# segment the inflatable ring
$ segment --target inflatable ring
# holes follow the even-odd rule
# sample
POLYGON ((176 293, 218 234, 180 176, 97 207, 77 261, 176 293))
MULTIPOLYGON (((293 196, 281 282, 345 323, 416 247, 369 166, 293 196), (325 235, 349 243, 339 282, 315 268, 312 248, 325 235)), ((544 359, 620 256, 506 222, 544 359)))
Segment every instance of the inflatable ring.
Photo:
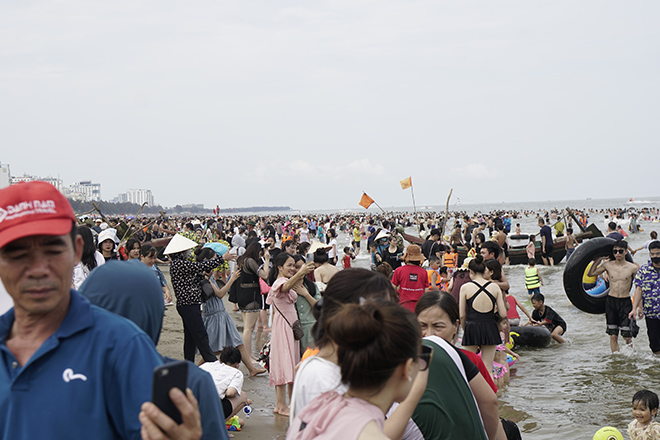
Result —
POLYGON ((529 239, 529 235, 527 234, 516 234, 512 235, 509 235, 508 238, 514 240, 520 240, 524 239, 528 240, 529 239))
POLYGON ((552 339, 550 331, 544 326, 511 326, 510 334, 515 342, 516 347, 526 346, 529 347, 546 347, 550 344, 552 339))
MULTIPOLYGON (((603 237, 591 239, 582 243, 571 256, 566 264, 563 276, 564 289, 567 296, 574 306, 582 311, 593 314, 601 314, 605 313, 605 299, 609 291, 609 287, 595 296, 586 291, 583 286, 583 278, 584 272, 589 263, 601 257, 611 255, 613 246, 615 240, 603 237)), ((626 261, 633 262, 632 258, 629 253, 626 256, 626 261)), ((593 289, 590 290, 598 289, 598 285, 593 289)))
POLYGON ((590 289, 586 290, 585 289, 586 293, 593 297, 597 298, 606 296, 609 291, 609 287, 607 283, 602 278, 598 277, 597 281, 596 286, 590 289))
POLYGON ((505 345, 510 350, 512 350, 515 345, 515 342, 512 335, 519 336, 519 334, 514 332, 509 334, 509 339, 505 345))
POLYGON ((510 368, 514 363, 515 365, 516 359, 517 358, 515 358, 509 354, 507 354, 507 362, 510 368))

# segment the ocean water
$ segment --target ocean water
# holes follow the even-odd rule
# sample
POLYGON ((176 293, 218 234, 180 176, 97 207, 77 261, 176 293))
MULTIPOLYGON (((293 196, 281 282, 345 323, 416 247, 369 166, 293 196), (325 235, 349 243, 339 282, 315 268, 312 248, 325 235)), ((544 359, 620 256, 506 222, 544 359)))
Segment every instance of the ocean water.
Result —
MULTIPOLYGON (((632 347, 626 347, 621 338, 622 352, 611 354, 604 315, 594 315, 583 312, 571 305, 563 290, 563 272, 566 261, 561 261, 556 267, 537 266, 545 282, 541 292, 546 296, 546 302, 567 321, 566 344, 561 345, 554 342, 547 348, 516 348, 522 359, 515 364, 510 384, 503 388, 500 398, 500 416, 516 421, 525 439, 554 439, 558 436, 568 439, 591 439, 596 431, 603 426, 614 426, 626 435, 627 424, 632 420, 631 403, 633 394, 640 389, 649 389, 660 394, 660 359, 653 356, 649 350, 645 321, 639 321, 641 330, 632 347)), ((578 201, 534 202, 514 204, 491 204, 463 206, 468 213, 496 210, 544 210, 567 207, 588 209, 660 207, 660 199, 646 198, 639 203, 621 199, 578 201)), ((504 272, 511 285, 510 292, 520 300, 531 313, 532 307, 524 286, 524 266, 505 266, 504 272)), ((639 247, 648 240, 650 231, 660 231, 660 224, 643 220, 639 222, 644 232, 632 234, 627 239, 633 248, 639 247)), ((522 233, 539 233, 535 215, 512 221, 521 223, 522 233)), ((640 265, 648 261, 648 252, 642 249, 633 259, 640 265)), ((364 252, 355 260, 357 266, 368 267, 370 259, 364 252)), ((590 219, 604 232, 604 217, 599 213, 590 219)), ((342 233, 339 244, 340 249, 349 244, 349 238, 342 233)), ((528 319, 521 313, 523 324, 528 319)), ((414 229, 408 228, 408 233, 414 233, 414 229)))
MULTIPOLYGON (((472 213, 485 213, 497 211, 547 211, 555 209, 560 210, 568 207, 574 209, 589 209, 598 210, 610 208, 633 208, 637 210, 647 207, 660 207, 660 196, 642 197, 634 200, 621 198, 545 201, 511 202, 487 203, 477 203, 462 201, 453 197, 449 204, 449 211, 472 213)), ((315 210, 293 210, 304 214, 317 213, 327 214, 338 213, 364 213, 375 214, 383 212, 374 204, 367 211, 358 205, 356 200, 355 206, 339 209, 315 210)), ((445 201, 438 204, 430 205, 416 205, 416 212, 420 213, 437 212, 444 213, 446 208, 445 201)), ((413 206, 380 206, 387 212, 413 212, 413 206)))

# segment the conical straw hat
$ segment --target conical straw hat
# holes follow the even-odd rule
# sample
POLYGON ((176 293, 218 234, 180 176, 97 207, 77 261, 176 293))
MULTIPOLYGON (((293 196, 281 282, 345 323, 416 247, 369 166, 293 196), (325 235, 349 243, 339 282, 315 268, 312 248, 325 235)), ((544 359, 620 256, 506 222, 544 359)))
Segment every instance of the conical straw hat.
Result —
POLYGON ((314 241, 311 245, 309 251, 308 249, 308 253, 313 253, 318 249, 322 248, 324 249, 328 249, 332 247, 331 245, 328 245, 319 241, 314 241))
POLYGON ((377 241, 383 238, 389 237, 390 235, 391 234, 387 231, 383 229, 377 234, 377 235, 375 239, 377 241))
POLYGON ((163 254, 172 254, 184 251, 190 249, 195 248, 198 244, 192 240, 189 239, 179 234, 177 234, 172 237, 163 254))

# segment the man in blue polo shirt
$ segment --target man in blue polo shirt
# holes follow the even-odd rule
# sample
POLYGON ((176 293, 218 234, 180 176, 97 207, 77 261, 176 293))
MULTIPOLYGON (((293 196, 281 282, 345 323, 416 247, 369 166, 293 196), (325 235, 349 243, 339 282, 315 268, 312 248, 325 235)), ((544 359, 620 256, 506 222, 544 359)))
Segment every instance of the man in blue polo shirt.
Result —
POLYGON ((93 306, 76 292, 70 289, 74 264, 80 261, 83 245, 83 239, 75 233, 76 218, 68 201, 51 185, 40 181, 12 185, 0 191, 0 277, 15 306, 0 318, 0 438, 13 439, 89 439, 139 439, 141 426, 138 416, 142 404, 150 399, 152 372, 162 361, 149 337, 128 320, 93 306))

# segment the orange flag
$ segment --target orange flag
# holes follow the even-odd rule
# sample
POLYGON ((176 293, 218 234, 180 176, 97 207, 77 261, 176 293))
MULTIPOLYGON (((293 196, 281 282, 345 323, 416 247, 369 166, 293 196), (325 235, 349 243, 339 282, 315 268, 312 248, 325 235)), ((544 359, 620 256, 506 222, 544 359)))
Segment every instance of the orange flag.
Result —
POLYGON ((411 187, 412 185, 412 183, 411 176, 400 181, 400 183, 402 190, 404 190, 411 187))
POLYGON ((374 200, 369 196, 365 193, 364 192, 359 203, 359 205, 360 205, 366 209, 368 209, 374 202, 374 200))

